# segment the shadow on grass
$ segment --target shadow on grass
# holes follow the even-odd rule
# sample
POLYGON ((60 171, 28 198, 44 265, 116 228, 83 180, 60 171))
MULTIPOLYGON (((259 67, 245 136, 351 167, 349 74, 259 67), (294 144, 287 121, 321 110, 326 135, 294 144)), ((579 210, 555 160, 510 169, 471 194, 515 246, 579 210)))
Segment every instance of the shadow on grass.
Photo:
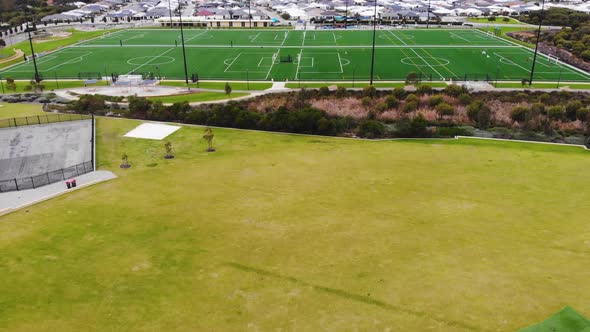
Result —
POLYGON ((226 262, 224 265, 243 271, 257 274, 282 280, 288 281, 297 285, 306 287, 310 287, 316 291, 322 292, 337 296, 369 305, 373 305, 386 310, 400 312, 423 318, 430 319, 450 326, 457 327, 473 331, 492 331, 486 329, 470 325, 462 322, 435 317, 425 312, 405 308, 387 303, 367 296, 351 293, 344 290, 317 285, 292 277, 283 275, 269 271, 233 262, 226 262))

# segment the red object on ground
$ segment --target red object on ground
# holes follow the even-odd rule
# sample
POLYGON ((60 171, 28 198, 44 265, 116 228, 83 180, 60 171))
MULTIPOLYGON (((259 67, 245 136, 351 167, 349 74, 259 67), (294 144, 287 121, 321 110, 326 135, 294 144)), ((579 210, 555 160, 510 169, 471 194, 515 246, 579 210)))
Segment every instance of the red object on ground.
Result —
POLYGON ((71 185, 69 181, 66 181, 66 185, 69 190, 71 187, 71 185))
POLYGON ((76 181, 74 178, 72 181, 72 187, 76 187, 77 185, 76 181))

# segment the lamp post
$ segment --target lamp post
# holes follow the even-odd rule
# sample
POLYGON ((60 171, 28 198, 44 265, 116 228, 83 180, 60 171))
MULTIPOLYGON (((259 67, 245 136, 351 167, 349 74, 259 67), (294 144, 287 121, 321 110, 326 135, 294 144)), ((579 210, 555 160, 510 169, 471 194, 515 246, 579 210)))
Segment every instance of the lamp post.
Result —
POLYGON ((248 0, 248 13, 249 25, 249 29, 251 29, 252 28, 252 24, 251 19, 252 18, 251 13, 251 0, 248 0))
POLYGON ((170 25, 170 29, 172 29, 173 28, 172 23, 172 13, 170 0, 168 0, 169 9, 170 25))
POLYGON ((375 52, 376 33, 377 13, 377 0, 375 0, 374 5, 374 17, 373 26, 372 47, 371 65, 370 76, 370 85, 373 85, 374 73, 375 52))
POLYGON ((545 0, 543 0, 539 17, 539 25, 537 33, 537 39, 536 41, 534 54, 532 64, 529 82, 529 86, 531 86, 533 82, 533 78, 535 69, 536 60, 538 52, 538 46, 540 39, 542 23, 544 12, 544 8, 545 0))
POLYGON ((427 29, 429 29, 430 14, 431 6, 431 0, 428 1, 427 18, 427 29))
POLYGON ((34 72, 34 78, 37 83, 41 81, 37 66, 36 57, 32 41, 32 37, 30 32, 29 21, 27 17, 27 10, 29 7, 28 3, 29 2, 25 3, 25 12, 26 28, 31 51, 31 55, 33 60, 35 74, 34 72))
POLYGON ((181 34, 182 49, 183 55, 184 68, 185 76, 185 82, 188 88, 189 83, 188 78, 188 70, 187 65, 186 54, 184 36, 182 18, 182 12, 179 5, 178 11, 179 13, 179 19, 181 34))
POLYGON ((345 0, 345 29, 347 29, 348 15, 348 1, 350 0, 345 0))

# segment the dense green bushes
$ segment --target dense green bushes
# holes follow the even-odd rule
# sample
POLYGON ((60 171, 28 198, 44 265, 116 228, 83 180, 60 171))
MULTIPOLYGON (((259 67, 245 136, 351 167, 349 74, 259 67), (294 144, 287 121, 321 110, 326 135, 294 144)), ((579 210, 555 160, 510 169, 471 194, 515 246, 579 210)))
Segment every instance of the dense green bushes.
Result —
MULTIPOLYGON (((541 40, 552 44, 557 47, 566 49, 570 51, 575 55, 588 62, 590 61, 590 15, 582 12, 564 8, 552 7, 544 12, 543 25, 552 25, 563 26, 564 28, 556 33, 552 31, 546 31, 541 34, 541 40)), ((535 11, 527 15, 521 17, 521 20, 528 23, 539 24, 540 12, 535 11)))
POLYGON ((194 124, 271 131, 326 135, 355 136, 370 138, 401 137, 451 137, 457 135, 468 135, 484 131, 489 135, 506 138, 521 138, 543 136, 545 140, 559 141, 569 135, 588 135, 590 131, 590 111, 586 105, 590 102, 590 98, 587 94, 563 91, 547 93, 530 92, 493 92, 471 93, 461 86, 451 85, 435 94, 428 88, 412 93, 399 88, 389 91, 372 89, 356 90, 339 89, 334 92, 324 89, 263 95, 254 100, 230 102, 226 104, 203 105, 193 109, 187 102, 165 106, 160 102, 153 102, 143 98, 127 97, 128 105, 119 105, 120 99, 102 96, 81 96, 79 101, 70 106, 79 113, 105 114, 109 112, 122 116, 140 119, 163 121, 174 121, 194 124))

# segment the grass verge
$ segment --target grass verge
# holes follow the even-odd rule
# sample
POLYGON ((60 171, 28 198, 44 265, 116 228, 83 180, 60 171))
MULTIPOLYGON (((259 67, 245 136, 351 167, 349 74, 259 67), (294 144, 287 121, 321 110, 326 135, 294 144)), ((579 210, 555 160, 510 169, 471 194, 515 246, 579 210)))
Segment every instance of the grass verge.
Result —
POLYGON ((514 24, 524 24, 522 25, 526 24, 515 19, 510 17, 500 16, 496 16, 496 20, 492 21, 491 21, 486 17, 471 17, 467 18, 468 22, 480 23, 484 23, 492 25, 514 24), (508 18, 508 21, 504 21, 504 18, 508 18))
POLYGON ((0 119, 14 118, 39 115, 43 115, 44 113, 40 104, 29 104, 7 103, 0 103, 0 119))
MULTIPOLYGON (((84 87, 84 81, 60 81, 56 82, 49 78, 41 82, 44 86, 44 92, 46 92, 58 89, 68 89, 73 88, 84 87)), ((4 93, 16 93, 31 92, 29 91, 25 91, 25 86, 29 85, 29 81, 24 81, 20 80, 15 82, 16 86, 16 91, 6 90, 6 81, 2 80, 0 83, 4 85, 4 93)), ((95 86, 104 86, 106 82, 99 82, 95 84, 88 85, 88 87, 95 86)), ((2 91, 0 88, 0 95, 2 91)))
MULTIPOLYGON (((272 87, 272 83, 260 82, 253 82, 249 83, 241 82, 230 82, 229 83, 233 90, 264 90, 268 89, 272 87)), ((198 87, 196 83, 194 83, 187 85, 192 88, 213 89, 219 90, 223 91, 225 87, 225 82, 199 82, 198 87)), ((186 87, 186 84, 184 82, 176 81, 162 81, 159 85, 167 86, 186 87)))
MULTIPOLYGON (((496 85, 497 88, 513 88, 536 89, 553 89, 558 88, 557 83, 535 83, 531 86, 525 85, 524 86, 519 82, 498 82, 496 85)), ((590 84, 586 83, 574 83, 560 82, 559 87, 568 87, 572 89, 590 89, 590 84)))
MULTIPOLYGON (((349 88, 363 88, 369 86, 369 82, 361 82, 353 84, 351 83, 327 82, 309 83, 310 82, 300 83, 293 82, 289 83, 286 83, 285 87, 293 89, 302 88, 318 88, 331 86, 335 85, 340 87, 349 88)), ((379 88, 390 88, 403 87, 407 85, 402 82, 394 82, 390 83, 382 82, 377 82, 372 85, 379 88)), ((424 82, 424 85, 428 85, 432 87, 446 87, 447 84, 440 82, 424 82)))
POLYGON ((202 102, 229 99, 246 96, 249 94, 247 93, 232 93, 230 98, 223 92, 200 92, 196 93, 178 95, 164 96, 154 97, 150 97, 147 99, 154 101, 160 101, 163 103, 168 103, 191 102, 202 102))

